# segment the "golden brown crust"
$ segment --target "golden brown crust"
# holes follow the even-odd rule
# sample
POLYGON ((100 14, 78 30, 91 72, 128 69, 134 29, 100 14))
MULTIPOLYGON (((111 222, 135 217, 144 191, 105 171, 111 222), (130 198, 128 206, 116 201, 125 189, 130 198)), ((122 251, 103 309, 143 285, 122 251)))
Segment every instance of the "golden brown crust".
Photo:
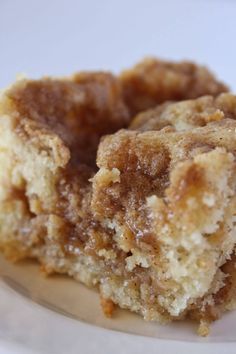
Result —
POLYGON ((165 103, 153 109, 151 109, 137 115, 132 121, 129 129, 142 131, 159 130, 165 127, 170 126, 177 130, 189 130, 195 127, 199 127, 204 126, 211 122, 215 122, 220 121, 226 118, 236 119, 236 96, 228 93, 226 94, 222 94, 216 97, 208 96, 204 96, 194 100, 190 100, 174 103, 165 103))
MULTIPOLYGON (((10 103, 18 113, 21 119, 17 127, 19 131, 32 128, 29 133, 34 134, 36 129, 48 131, 58 135, 70 150, 71 155, 71 159, 77 163, 85 163, 94 166, 97 146, 102 135, 116 131, 120 128, 127 126, 129 119, 128 111, 123 101, 122 96, 121 87, 117 79, 112 75, 108 73, 99 72, 97 73, 85 73, 77 74, 70 78, 62 80, 52 79, 47 79, 36 81, 22 81, 6 93, 10 103)), ((25 138, 29 139, 29 135, 25 138)))
POLYGON ((172 101, 195 98, 208 94, 215 96, 223 92, 227 92, 228 88, 222 83, 216 80, 212 73, 202 66, 199 66, 190 62, 181 62, 177 63, 159 60, 154 58, 147 58, 129 70, 125 70, 120 77, 124 92, 125 101, 130 109, 132 116, 141 111, 154 107, 158 104, 168 101, 172 101))
MULTIPOLYGON (((100 169, 97 175, 101 181, 104 179, 101 169, 106 169, 107 172, 116 170, 119 171, 119 178, 120 182, 114 183, 106 182, 113 190, 108 189, 107 194, 112 201, 112 205, 106 206, 106 199, 102 196, 97 198, 108 217, 113 208, 117 212, 116 206, 122 203, 121 195, 125 201, 128 199, 127 188, 132 188, 130 198, 134 203, 134 196, 138 198, 142 195, 147 195, 154 191, 162 196, 169 184, 170 172, 178 162, 190 159, 199 154, 209 152, 218 147, 224 147, 229 151, 234 152, 236 141, 236 133, 235 135, 236 122, 230 119, 225 119, 220 122, 210 123, 206 128, 198 128, 185 132, 165 131, 167 130, 155 131, 149 131, 142 133, 123 130, 113 135, 108 136, 100 143, 98 154, 97 163, 100 169), (115 189, 125 189, 121 192, 117 193, 115 189)), ((181 181, 181 189, 175 189, 173 193, 177 193, 179 200, 185 189, 185 185, 193 184, 199 190, 200 175, 197 170, 189 169, 185 180, 181 181)), ((127 205, 123 205, 122 210, 129 210, 136 209, 127 205)), ((105 184, 102 184, 101 193, 106 193, 105 188, 105 184)))

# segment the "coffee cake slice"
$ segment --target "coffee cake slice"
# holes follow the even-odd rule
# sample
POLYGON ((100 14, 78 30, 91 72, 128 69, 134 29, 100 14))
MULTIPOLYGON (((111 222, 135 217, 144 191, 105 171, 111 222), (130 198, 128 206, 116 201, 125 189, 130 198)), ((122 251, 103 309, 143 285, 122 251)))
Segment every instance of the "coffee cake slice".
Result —
POLYGON ((90 219, 86 206, 89 202, 90 186, 89 180, 97 170, 95 162, 97 146, 100 138, 103 134, 110 133, 128 124, 129 118, 128 110, 123 102, 120 84, 110 73, 82 73, 66 79, 21 80, 3 93, 0 100, 0 201, 0 216, 1 220, 0 237, 0 245, 6 254, 12 258, 43 255, 44 250, 48 257, 46 264, 49 271, 51 253, 56 254, 58 248, 54 245, 51 239, 61 230, 61 238, 59 242, 67 249, 71 248, 63 240, 74 239, 74 228, 77 228, 75 239, 75 243, 79 244, 76 234, 80 233, 80 239, 87 238, 87 229, 89 229, 90 219), (83 219, 84 228, 79 229, 83 219), (52 242, 52 248, 47 248, 52 242))
POLYGON ((157 131, 140 132, 134 131, 121 131, 105 138, 99 147, 97 163, 100 169, 93 179, 92 209, 97 219, 106 227, 114 231, 114 246, 126 252, 125 267, 127 274, 122 281, 118 282, 114 275, 106 278, 101 284, 102 294, 120 305, 142 313, 147 320, 180 319, 186 316, 197 318, 203 324, 219 317, 222 312, 233 305, 235 298, 235 261, 234 252, 236 239, 235 218, 235 182, 236 121, 230 119, 225 119, 219 122, 210 123, 204 127, 185 132, 175 132, 172 127, 157 131))

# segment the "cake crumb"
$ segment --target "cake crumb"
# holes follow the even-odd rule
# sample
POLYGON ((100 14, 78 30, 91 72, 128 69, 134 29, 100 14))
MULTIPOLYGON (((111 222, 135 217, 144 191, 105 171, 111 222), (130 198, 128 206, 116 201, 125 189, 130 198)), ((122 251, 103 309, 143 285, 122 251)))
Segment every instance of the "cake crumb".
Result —
POLYGON ((55 273, 55 270, 51 267, 47 265, 43 264, 41 264, 40 267, 40 271, 41 275, 44 275, 42 276, 47 277, 55 273))
POLYGON ((115 305, 113 301, 111 299, 107 299, 101 296, 100 299, 101 306, 104 314, 107 318, 111 318, 115 309, 115 305))
POLYGON ((205 321, 206 320, 202 320, 201 319, 200 324, 198 328, 198 331, 197 331, 200 336, 205 337, 209 335, 210 331, 210 327, 209 322, 205 321))

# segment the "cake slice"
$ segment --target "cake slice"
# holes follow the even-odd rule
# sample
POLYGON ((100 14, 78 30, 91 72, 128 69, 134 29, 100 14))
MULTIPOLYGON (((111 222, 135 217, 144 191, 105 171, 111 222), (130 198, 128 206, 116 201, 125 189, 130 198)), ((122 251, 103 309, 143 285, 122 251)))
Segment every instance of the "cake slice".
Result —
MULTIPOLYGON (((177 131, 174 126, 151 132, 123 130, 106 137, 99 143, 101 137, 128 125, 131 117, 130 111, 123 99, 122 83, 110 74, 102 73, 84 73, 65 79, 22 80, 2 94, 0 103, 0 247, 6 256, 14 260, 27 257, 38 258, 44 272, 49 274, 55 272, 67 274, 89 286, 99 288, 104 308, 109 314, 113 303, 141 314, 145 319, 163 322, 191 316, 204 323, 211 321, 227 308, 233 306, 234 293, 235 201, 235 169, 236 123, 230 109, 222 107, 220 122, 207 122, 204 127, 194 128, 189 131, 177 131), (96 167, 96 152, 99 145, 96 167)), ((232 113, 235 100, 232 95, 226 95, 232 102, 232 113)))
MULTIPOLYGON (((221 184, 223 180, 218 169, 218 154, 223 147, 235 160, 236 138, 236 96, 229 94, 222 94, 217 97, 207 96, 192 100, 164 104, 137 115, 131 123, 130 127, 134 132, 122 131, 105 139, 100 145, 97 162, 100 170, 94 178, 92 207, 98 218, 106 214, 107 222, 116 232, 116 238, 126 250, 132 249, 132 253, 140 255, 140 245, 143 258, 138 257, 136 266, 140 267, 141 263, 145 264, 145 246, 149 257, 151 250, 158 259, 158 268, 163 275, 162 281, 156 279, 155 270, 152 277, 164 291, 162 299, 169 312, 178 311, 177 288, 169 289, 167 278, 171 267, 183 287, 185 278, 190 288, 194 283, 200 291, 200 283, 205 281, 204 277, 209 275, 208 270, 212 268, 208 262, 210 258, 207 250, 207 262, 198 260, 204 255, 204 242, 200 241, 198 245, 201 251, 198 255, 197 246, 191 238, 191 227, 195 228, 194 235, 204 235, 199 228, 204 217, 211 223, 212 230, 206 230, 205 236, 207 241, 212 242, 213 250, 216 245, 215 240, 217 239, 227 243, 224 230, 230 231, 232 251, 221 250, 220 254, 226 256, 222 264, 215 273, 212 283, 204 295, 189 301, 184 302, 191 292, 186 284, 186 294, 182 291, 179 296, 180 305, 188 304, 184 310, 180 310, 179 314, 197 319, 201 322, 200 333, 204 335, 206 328, 203 324, 219 318, 224 310, 235 308, 236 302, 235 242, 235 206, 234 187, 230 187, 232 195, 230 227, 221 227, 221 221, 216 223, 214 232, 214 222, 208 213, 211 210, 226 222, 228 212, 223 216, 220 211, 224 201, 219 199, 218 207, 215 199, 217 192, 210 192, 215 175, 219 180, 214 182, 217 189, 227 190, 221 184), (201 186, 202 177, 198 165, 203 158, 205 162, 205 171, 208 175, 210 185, 201 186), (112 172, 119 175, 119 183, 112 184, 106 176, 112 172), (197 267, 199 274, 203 276, 202 280, 197 280, 197 267), (191 249, 189 243, 193 242, 191 249), (173 251, 176 246, 178 251, 173 251), (162 270, 167 265, 167 270, 162 270), (152 245, 147 247, 146 243, 152 245), (202 270, 200 264, 204 265, 202 270), (193 272, 191 277, 191 266, 193 272)), ((173 285, 173 273, 170 277, 171 288, 173 285)), ((151 294, 162 292, 156 288, 151 294)), ((153 308, 148 312, 148 316, 153 313, 153 308)), ((172 319, 176 318, 173 312, 172 319)))
POLYGON ((95 161, 97 146, 102 135, 116 130, 127 125, 129 121, 129 113, 123 101, 121 88, 119 82, 111 74, 103 73, 82 73, 66 79, 21 80, 3 93, 0 100, 0 201, 0 217, 1 221, 0 244, 6 254, 12 258, 19 258, 27 256, 35 256, 48 255, 47 269, 50 268, 51 251, 54 254, 63 245, 64 249, 69 249, 66 240, 73 239, 77 245, 87 238, 90 220, 86 206, 89 202, 90 188, 89 180, 97 170, 95 161), (57 237, 58 246, 54 245, 50 237, 57 237), (84 227, 80 229, 83 222, 84 227))
POLYGON ((147 320, 179 319, 189 315, 205 323, 217 318, 223 310, 232 305, 235 300, 235 268, 234 251, 236 239, 235 218, 235 174, 236 122, 231 119, 225 119, 220 122, 210 123, 205 127, 193 129, 187 132, 177 132, 169 128, 158 131, 139 132, 123 130, 104 139, 99 147, 97 163, 100 169, 93 179, 92 210, 96 217, 104 226, 114 231, 114 246, 126 253, 125 264, 126 275, 119 283, 114 275, 105 279, 101 284, 102 291, 106 297, 121 305, 142 313, 147 320))

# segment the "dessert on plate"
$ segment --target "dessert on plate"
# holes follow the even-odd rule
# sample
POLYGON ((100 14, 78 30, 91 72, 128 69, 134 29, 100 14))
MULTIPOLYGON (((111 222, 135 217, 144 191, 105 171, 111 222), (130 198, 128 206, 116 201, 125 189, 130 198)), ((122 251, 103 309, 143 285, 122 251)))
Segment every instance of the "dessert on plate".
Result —
POLYGON ((236 155, 236 97, 226 92, 227 88, 216 80, 207 70, 190 63, 175 64, 158 62, 152 59, 116 77, 109 73, 82 73, 63 79, 20 80, 1 94, 0 102, 0 248, 9 259, 35 258, 40 262, 42 270, 48 274, 55 272, 67 274, 89 286, 97 287, 100 292, 102 305, 106 314, 110 316, 115 304, 140 314, 146 319, 164 323, 189 317, 196 319, 200 324, 200 334, 205 335, 209 323, 219 317, 222 312, 235 306, 235 259, 234 252, 236 240, 235 223, 236 155), (209 96, 179 102, 168 102, 200 96, 204 94, 209 96), (142 82, 139 86, 130 75, 138 76, 142 82))

